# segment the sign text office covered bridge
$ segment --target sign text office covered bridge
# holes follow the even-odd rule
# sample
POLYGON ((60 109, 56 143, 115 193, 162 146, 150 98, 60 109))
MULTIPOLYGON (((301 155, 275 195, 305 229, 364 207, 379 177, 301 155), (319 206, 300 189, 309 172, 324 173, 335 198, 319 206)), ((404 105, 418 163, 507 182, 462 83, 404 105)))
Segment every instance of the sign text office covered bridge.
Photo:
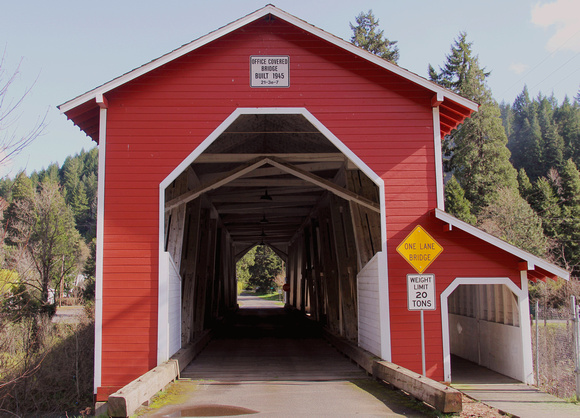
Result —
POLYGON ((61 105, 62 112, 100 145, 95 364, 95 388, 98 401, 168 358, 236 304, 235 262, 251 247, 262 242, 271 247, 286 261, 289 305, 305 311, 328 328, 380 357, 421 373, 420 313, 407 310, 407 275, 415 271, 395 249, 419 225, 444 249, 425 271, 436 276, 436 309, 425 312, 426 375, 438 380, 451 380, 450 353, 457 354, 524 381, 531 380, 531 355, 527 304, 527 279, 563 276, 567 273, 444 213, 440 139, 477 109, 477 105, 418 76, 358 48, 270 5, 61 105), (478 328, 469 325, 479 320, 478 328))

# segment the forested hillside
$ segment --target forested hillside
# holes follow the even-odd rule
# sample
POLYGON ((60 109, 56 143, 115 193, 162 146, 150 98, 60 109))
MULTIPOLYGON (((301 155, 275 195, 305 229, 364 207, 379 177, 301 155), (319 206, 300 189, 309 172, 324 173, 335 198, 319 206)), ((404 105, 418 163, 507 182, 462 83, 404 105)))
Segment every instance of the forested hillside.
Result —
POLYGON ((85 265, 95 265, 89 262, 93 251, 96 226, 98 149, 94 148, 90 151, 67 157, 62 167, 54 163, 42 170, 28 175, 24 172, 17 174, 14 179, 6 178, 0 180, 0 195, 3 211, 3 227, 2 268, 18 275, 18 283, 25 286, 27 303, 30 309, 46 309, 61 297, 82 296, 81 290, 87 289, 89 295, 94 273, 89 269, 85 269, 85 265))
POLYGON ((580 162, 580 94, 572 101, 567 98, 559 105, 555 98, 541 95, 536 98, 530 98, 526 86, 511 105, 501 104, 502 120, 509 140, 507 145, 511 152, 511 160, 518 171, 518 183, 519 191, 542 221, 543 231, 548 242, 548 255, 557 263, 571 271, 577 279, 580 274, 580 176, 578 169, 580 162))

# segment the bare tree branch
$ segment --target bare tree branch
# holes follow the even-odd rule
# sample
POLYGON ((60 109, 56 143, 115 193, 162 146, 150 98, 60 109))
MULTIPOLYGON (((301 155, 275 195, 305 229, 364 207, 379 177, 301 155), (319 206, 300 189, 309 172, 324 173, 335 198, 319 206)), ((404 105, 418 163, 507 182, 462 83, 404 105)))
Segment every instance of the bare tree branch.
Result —
POLYGON ((0 165, 3 165, 17 155, 43 133, 46 126, 46 120, 48 113, 48 108, 43 117, 38 118, 34 125, 30 129, 23 133, 18 133, 18 122, 21 116, 18 111, 36 83, 36 81, 21 94, 15 97, 10 96, 11 88, 17 79, 20 73, 21 59, 15 71, 11 73, 7 73, 5 60, 6 52, 4 49, 0 63, 0 165))

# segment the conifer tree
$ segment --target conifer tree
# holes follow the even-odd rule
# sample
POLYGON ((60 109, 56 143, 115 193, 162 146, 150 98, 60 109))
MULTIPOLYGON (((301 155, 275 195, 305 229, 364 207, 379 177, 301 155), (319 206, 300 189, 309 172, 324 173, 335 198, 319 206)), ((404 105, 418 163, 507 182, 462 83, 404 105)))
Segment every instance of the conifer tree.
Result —
POLYGON ((532 195, 528 197, 528 200, 535 211, 542 219, 542 224, 545 234, 550 238, 557 240, 561 215, 560 199, 553 184, 545 177, 541 177, 534 183, 532 195))
POLYGON ((471 212, 471 204, 465 197, 465 193, 453 175, 445 185, 445 210, 459 219, 471 224, 474 225, 477 219, 471 212))
POLYGON ((499 107, 493 99, 485 81, 489 73, 479 66, 478 57, 472 55, 472 43, 467 41, 466 33, 460 33, 452 47, 445 64, 438 72, 429 65, 429 74, 431 79, 441 85, 459 94, 480 104, 480 110, 444 139, 444 153, 449 159, 445 169, 452 172, 465 192, 465 197, 473 204, 473 213, 477 215, 481 209, 494 201, 500 188, 517 189, 517 173, 509 161, 510 153, 506 146, 507 138, 502 123, 499 107))
POLYGON ((399 51, 396 45, 398 41, 391 41, 383 35, 384 31, 379 29, 379 21, 374 15, 370 9, 367 13, 362 12, 355 18, 356 26, 350 23, 350 27, 353 32, 353 36, 351 38, 351 42, 355 45, 364 49, 386 60, 397 64, 399 57, 399 51))
POLYGON ((35 197, 35 191, 32 182, 25 172, 20 172, 15 178, 11 192, 11 199, 10 204, 5 212, 3 221, 5 230, 7 231, 6 242, 10 245, 14 244, 16 234, 18 227, 17 223, 20 216, 21 206, 27 206, 31 205, 35 197))
POLYGON ((521 196, 526 199, 532 194, 533 187, 526 172, 522 167, 518 171, 518 189, 521 196))
POLYGON ((555 251, 561 258, 560 262, 566 267, 572 270, 572 273, 577 276, 580 272, 580 173, 573 161, 569 159, 564 164, 561 171, 561 189, 560 193, 562 202, 562 216, 559 231, 559 247, 555 251))
POLYGON ((566 96, 561 106, 555 111, 554 118, 558 131, 562 137, 564 142, 564 158, 567 159, 572 158, 576 165, 580 165, 580 103, 571 104, 569 99, 566 96))
MULTIPOLYGON (((528 92, 526 85, 514 101, 512 109, 513 117, 511 121, 511 126, 506 126, 506 133, 508 133, 508 147, 512 154, 511 159, 516 169, 524 168, 529 176, 534 179, 543 174, 538 171, 538 174, 532 173, 530 169, 533 165, 529 162, 532 160, 537 164, 541 155, 542 148, 540 144, 541 138, 541 133, 539 125, 536 118, 536 113, 528 92)), ((504 124, 509 121, 504 119, 504 124)))
POLYGON ((513 152, 509 146, 509 140, 513 133, 513 127, 514 113, 512 108, 510 104, 506 104, 503 100, 500 105, 500 112, 503 124, 506 131, 506 134, 508 138, 508 147, 512 153, 512 160, 513 158, 513 152))
POLYGON ((564 156, 564 142, 562 138, 558 133, 556 127, 551 123, 549 121, 543 136, 545 147, 542 160, 541 159, 542 165, 545 171, 549 170, 551 168, 559 169, 562 165, 564 156))

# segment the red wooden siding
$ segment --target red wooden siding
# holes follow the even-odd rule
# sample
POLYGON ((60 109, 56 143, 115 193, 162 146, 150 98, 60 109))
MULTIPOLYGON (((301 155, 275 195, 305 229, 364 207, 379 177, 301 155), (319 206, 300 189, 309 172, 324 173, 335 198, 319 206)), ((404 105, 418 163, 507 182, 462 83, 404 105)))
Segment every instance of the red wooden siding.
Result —
MULTIPOLYGON (((429 266, 426 272, 435 274, 437 293, 437 311, 424 311, 426 343, 426 363, 427 375, 437 380, 443 380, 443 348, 440 303, 439 296, 457 277, 509 277, 519 288, 520 280, 518 268, 519 259, 477 238, 459 230, 444 231, 444 223, 435 219, 428 213, 419 218, 419 222, 444 249, 437 259, 429 266)), ((420 313, 407 311, 407 290, 406 275, 416 271, 397 253, 396 248, 414 228, 414 224, 405 224, 406 220, 400 223, 390 223, 388 214, 387 234, 389 238, 388 257, 392 349, 392 361, 420 373, 422 366, 420 343, 420 313)))
MULTIPOLYGON (((428 211, 436 207, 436 194, 431 93, 366 61, 279 20, 268 22, 261 20, 196 50, 107 94, 108 104, 104 252, 102 393, 125 384, 155 366, 157 329, 158 186, 161 181, 238 107, 305 107, 385 181, 393 339, 393 361, 418 370, 416 348, 419 340, 417 315, 409 315, 402 293, 406 275, 411 270, 394 249, 417 222, 441 226, 428 220, 428 211), (250 55, 290 55, 290 87, 286 89, 250 89, 249 84, 249 59, 250 55)), ((428 368, 434 367, 432 377, 443 379, 440 313, 426 314, 428 339, 428 368)), ((454 275, 444 269, 454 251, 459 253, 463 237, 456 238, 456 232, 449 236, 429 230, 445 248, 444 253, 433 266, 439 289, 454 275)), ((466 252, 466 268, 484 260, 485 255, 466 252)), ((496 275, 495 267, 487 269, 496 275)))

